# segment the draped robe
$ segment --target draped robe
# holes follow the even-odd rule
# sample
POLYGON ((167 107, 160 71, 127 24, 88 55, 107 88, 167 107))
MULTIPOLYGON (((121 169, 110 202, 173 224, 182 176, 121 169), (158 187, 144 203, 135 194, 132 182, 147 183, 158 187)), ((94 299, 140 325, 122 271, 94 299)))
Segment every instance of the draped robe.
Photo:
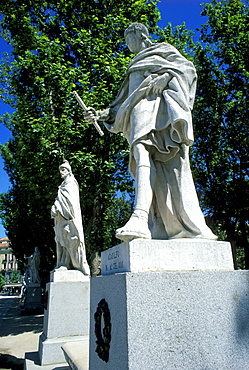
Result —
POLYGON ((139 52, 131 61, 128 67, 126 77, 114 102, 110 105, 109 114, 104 123, 111 132, 117 133, 122 132, 130 146, 130 152, 129 167, 131 175, 136 179, 136 164, 133 147, 137 143, 143 143, 149 152, 156 170, 156 183, 153 189, 153 198, 149 218, 149 226, 153 239, 162 239, 188 237, 198 237, 212 239, 216 238, 206 224, 200 208, 190 168, 188 151, 194 140, 191 111, 193 107, 196 88, 197 75, 193 64, 184 57, 172 46, 166 43, 159 43, 151 46, 139 52), (154 94, 149 87, 155 78, 164 74, 168 73, 171 77, 166 88, 159 94, 154 94))
POLYGON ((56 216, 54 218, 54 222, 55 238, 57 250, 57 267, 64 266, 70 269, 78 269, 88 274, 89 267, 86 261, 84 237, 79 196, 79 187, 77 182, 72 174, 66 178, 59 187, 58 194, 53 207, 56 212, 56 216))

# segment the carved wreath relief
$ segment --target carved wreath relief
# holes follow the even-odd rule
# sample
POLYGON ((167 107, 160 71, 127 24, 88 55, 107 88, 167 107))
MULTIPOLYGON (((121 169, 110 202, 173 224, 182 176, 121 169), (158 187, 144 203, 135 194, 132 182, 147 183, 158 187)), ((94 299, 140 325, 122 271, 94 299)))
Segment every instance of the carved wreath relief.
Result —
POLYGON ((101 359, 107 363, 109 359, 109 353, 111 338, 111 330, 110 311, 107 302, 103 298, 98 304, 97 309, 94 315, 95 323, 95 334, 97 339, 96 342, 97 346, 95 351, 101 359), (103 316, 103 326, 104 324, 103 331, 102 330, 102 326, 101 322, 103 316))

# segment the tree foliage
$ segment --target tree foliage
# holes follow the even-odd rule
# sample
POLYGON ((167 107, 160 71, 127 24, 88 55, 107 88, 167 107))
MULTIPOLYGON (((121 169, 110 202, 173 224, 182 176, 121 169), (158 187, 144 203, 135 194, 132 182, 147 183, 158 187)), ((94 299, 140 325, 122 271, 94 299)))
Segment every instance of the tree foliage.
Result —
POLYGON ((60 183, 58 167, 64 157, 68 160, 80 185, 81 204, 86 243, 89 262, 92 254, 115 244, 115 228, 125 222, 130 212, 132 202, 123 197, 116 199, 117 191, 133 194, 133 185, 127 169, 128 153, 126 142, 120 135, 113 135, 106 131, 104 137, 100 137, 94 127, 90 127, 84 122, 82 112, 71 92, 76 89, 87 105, 93 106, 97 109, 105 108, 113 100, 124 75, 130 57, 124 45, 123 32, 130 22, 138 21, 147 24, 151 32, 154 32, 159 16, 155 1, 129 0, 124 3, 111 0, 60 0, 54 1, 6 0, 2 5, 3 20, 1 24, 3 37, 13 46, 12 56, 7 56, 1 68, 0 80, 1 84, 1 99, 16 110, 11 116, 7 115, 1 119, 11 131, 13 138, 1 150, 12 186, 10 192, 1 196, 2 217, 14 252, 18 259, 22 260, 24 254, 30 255, 36 246, 40 249, 42 276, 47 277, 46 272, 52 270, 54 263, 55 247, 53 227, 50 217, 50 209, 60 183), (113 220, 113 211, 117 207, 118 220, 113 220))
POLYGON ((6 283, 5 279, 2 273, 0 271, 0 290, 6 283))
POLYGON ((16 270, 14 270, 11 275, 10 282, 10 283, 15 284, 15 283, 19 283, 20 277, 20 275, 18 271, 16 270))
POLYGON ((249 207, 249 155, 248 151, 249 143, 248 129, 249 125, 249 107, 248 103, 249 73, 248 43, 249 39, 249 8, 248 1, 234 0, 213 1, 205 5, 202 14, 208 16, 208 20, 201 30, 201 36, 202 44, 196 45, 195 60, 199 76, 197 96, 194 111, 194 125, 196 139, 192 154, 192 160, 194 177, 197 184, 202 206, 213 221, 213 225, 220 237, 231 241, 237 252, 237 266, 249 268, 249 251, 248 247, 249 235, 248 221, 249 207), (245 261, 240 257, 245 255, 245 261))
POLYGON ((122 81, 131 56, 124 44, 123 33, 130 22, 140 22, 146 24, 159 42, 165 41, 173 45, 197 66, 199 78, 197 96, 193 113, 196 142, 192 150, 192 166, 201 204, 221 239, 227 238, 236 248, 239 267, 249 267, 248 246, 248 150, 248 106, 246 98, 248 89, 248 46, 249 36, 248 1, 236 0, 214 0, 204 7, 203 14, 209 17, 201 32, 202 43, 195 45, 192 40, 193 32, 186 29, 184 24, 173 29, 170 24, 162 30, 157 25, 159 13, 156 7, 157 0, 128 0, 124 3, 111 0, 60 0, 54 1, 6 0, 2 6, 3 19, 1 24, 2 34, 13 47, 12 55, 6 55, 0 74, 0 92, 2 100, 13 107, 15 111, 12 115, 7 114, 0 119, 11 130, 13 138, 0 149, 13 187, 9 192, 1 195, 1 212, 14 253, 21 263, 24 254, 31 255, 36 246, 41 250, 41 275, 46 281, 49 271, 54 267, 55 249, 53 223, 50 219, 50 209, 60 183, 58 167, 64 157, 69 160, 79 184, 88 262, 99 252, 116 244, 115 229, 123 224, 129 216, 132 207, 133 185, 128 172, 128 147, 121 135, 114 135, 106 131, 104 137, 100 137, 93 127, 84 122, 82 111, 74 99, 71 91, 76 90, 87 105, 100 109, 106 108, 115 96, 122 81), (245 264, 240 258, 245 250, 245 264))

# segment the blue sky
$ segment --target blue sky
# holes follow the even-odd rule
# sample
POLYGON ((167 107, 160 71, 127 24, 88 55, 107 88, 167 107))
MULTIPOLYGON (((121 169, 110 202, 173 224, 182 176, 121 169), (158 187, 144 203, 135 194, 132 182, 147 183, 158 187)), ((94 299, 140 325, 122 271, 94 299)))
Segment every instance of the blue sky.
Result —
MULTIPOLYGON (((204 4, 212 1, 190 0, 161 0, 158 4, 159 9, 161 13, 161 20, 158 24, 162 27, 165 27, 170 21, 174 27, 185 22, 187 28, 194 30, 206 21, 205 17, 200 17, 201 8, 200 4, 204 4)), ((0 192, 7 192, 10 186, 7 175, 3 168, 4 164, 0 155, 0 192)), ((10 132, 4 127, 2 123, 0 123, 0 143, 3 144, 11 137, 10 132)), ((0 60, 4 52, 11 52, 10 46, 0 37, 0 60)), ((10 111, 10 108, 4 104, 0 100, 0 114, 4 114, 6 111, 10 111)), ((0 219, 0 238, 5 236, 5 231, 2 225, 0 219)), ((198 32, 195 37, 196 41, 198 38, 198 32)))

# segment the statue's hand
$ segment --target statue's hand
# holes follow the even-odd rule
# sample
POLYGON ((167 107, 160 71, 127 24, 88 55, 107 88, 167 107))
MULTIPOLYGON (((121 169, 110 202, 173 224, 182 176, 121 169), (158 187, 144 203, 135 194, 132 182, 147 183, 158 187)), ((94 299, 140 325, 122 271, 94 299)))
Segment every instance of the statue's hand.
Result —
POLYGON ((157 94, 161 94, 163 90, 167 87, 168 83, 171 78, 171 76, 167 73, 166 73, 162 75, 157 77, 153 80, 150 83, 149 88, 150 86, 150 91, 152 90, 153 93, 157 94))
POLYGON ((53 205, 51 209, 51 218, 55 218, 57 215, 57 211, 55 205, 53 205))
POLYGON ((88 107, 86 111, 83 113, 85 121, 91 124, 92 123, 97 120, 98 120, 98 118, 97 113, 95 109, 91 107, 88 107))

